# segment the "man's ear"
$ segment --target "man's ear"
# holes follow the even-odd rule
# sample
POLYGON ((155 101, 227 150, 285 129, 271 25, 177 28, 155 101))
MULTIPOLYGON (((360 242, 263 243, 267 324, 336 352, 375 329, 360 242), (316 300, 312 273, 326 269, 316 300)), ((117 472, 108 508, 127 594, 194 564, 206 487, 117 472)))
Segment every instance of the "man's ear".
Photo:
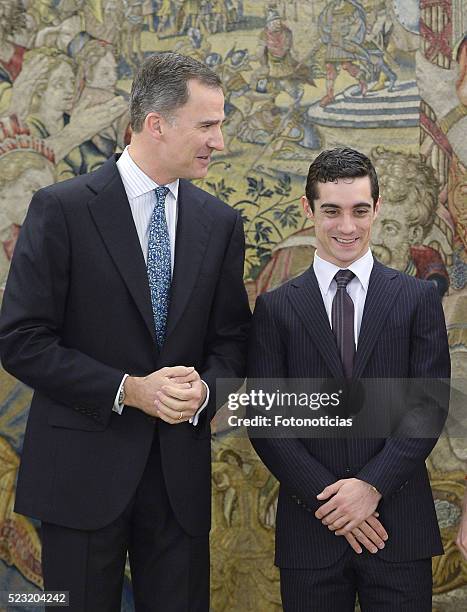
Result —
POLYGON ((151 112, 146 116, 144 124, 145 128, 150 136, 158 140, 161 138, 163 131, 163 118, 160 114, 155 112, 151 112))
POLYGON ((308 218, 313 219, 314 217, 313 211, 308 199, 305 195, 301 197, 301 201, 303 209, 305 214, 308 218))
POLYGON ((381 208, 382 202, 382 200, 380 196, 374 206, 374 217, 375 219, 378 215, 381 208))

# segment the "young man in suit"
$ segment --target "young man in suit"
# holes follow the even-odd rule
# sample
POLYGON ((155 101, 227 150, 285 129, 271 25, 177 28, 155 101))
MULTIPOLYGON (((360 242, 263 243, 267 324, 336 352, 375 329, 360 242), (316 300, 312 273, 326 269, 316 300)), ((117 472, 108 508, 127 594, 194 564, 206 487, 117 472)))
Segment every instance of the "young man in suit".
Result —
MULTIPOLYGON (((433 436, 407 437, 344 438, 252 437, 252 442, 260 457, 280 482, 276 538, 276 563, 280 569, 284 611, 353 612, 357 593, 363 612, 431 612, 431 557, 443 553, 425 462, 436 441, 437 430, 433 436)), ((377 176, 369 158, 354 150, 343 148, 322 152, 311 165, 302 204, 306 215, 315 222, 316 250, 313 264, 305 273, 277 289, 258 298, 254 313, 248 363, 248 376, 253 379, 410 379, 449 378, 450 362, 444 317, 436 286, 385 267, 373 258, 369 247, 372 225, 381 205, 377 176)))
POLYGON ((244 238, 241 216, 228 206, 186 180, 206 176, 213 151, 223 149, 224 99, 219 78, 203 64, 178 54, 164 53, 147 58, 135 78, 130 99, 131 143, 120 156, 112 157, 96 172, 42 189, 34 195, 16 247, 3 303, 0 330, 1 355, 4 368, 34 389, 18 480, 15 510, 42 520, 43 568, 45 589, 69 591, 71 611, 119 611, 127 550, 129 554, 136 611, 207 611, 209 607, 210 455, 210 421, 215 411, 215 378, 243 376, 250 312, 243 282, 244 238))

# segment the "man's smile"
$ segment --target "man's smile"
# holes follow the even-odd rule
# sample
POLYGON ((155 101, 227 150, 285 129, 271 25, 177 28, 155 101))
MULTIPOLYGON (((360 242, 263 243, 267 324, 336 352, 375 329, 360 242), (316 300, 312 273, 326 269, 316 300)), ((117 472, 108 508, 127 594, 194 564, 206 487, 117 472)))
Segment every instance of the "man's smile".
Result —
POLYGON ((352 245, 356 243, 359 239, 359 237, 351 238, 345 238, 333 237, 335 241, 339 244, 344 245, 352 245))

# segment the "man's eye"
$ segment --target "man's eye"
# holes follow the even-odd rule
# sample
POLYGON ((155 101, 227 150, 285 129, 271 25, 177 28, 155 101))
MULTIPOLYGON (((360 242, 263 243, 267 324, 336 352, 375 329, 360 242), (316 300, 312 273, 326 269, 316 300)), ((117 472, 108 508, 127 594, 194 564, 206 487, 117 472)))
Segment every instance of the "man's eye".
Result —
POLYGON ((324 213, 328 216, 336 216, 337 212, 337 210, 333 209, 325 209, 324 213))
POLYGON ((368 209, 364 208, 366 209, 358 209, 355 211, 358 216, 364 216, 368 213, 368 209))

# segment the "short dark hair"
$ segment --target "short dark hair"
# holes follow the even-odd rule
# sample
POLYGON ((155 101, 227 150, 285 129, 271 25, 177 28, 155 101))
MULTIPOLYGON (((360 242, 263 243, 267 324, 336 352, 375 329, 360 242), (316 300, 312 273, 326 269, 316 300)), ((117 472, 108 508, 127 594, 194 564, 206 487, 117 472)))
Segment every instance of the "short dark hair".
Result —
POLYGON ((369 158, 360 152, 350 148, 343 147, 326 150, 319 154, 310 166, 306 184, 305 193, 312 210, 314 211, 314 200, 319 198, 318 187, 318 183, 333 182, 341 178, 355 178, 368 176, 370 180, 371 191, 374 207, 379 197, 379 185, 375 169, 369 158))
POLYGON ((219 76, 204 64, 192 58, 174 52, 161 52, 147 57, 137 72, 132 85, 130 97, 130 123, 133 131, 138 133, 142 130, 146 116, 151 112, 158 112, 168 119, 172 117, 174 112, 180 107, 187 103, 189 95, 188 81, 194 79, 208 87, 217 88, 223 88, 219 76))

